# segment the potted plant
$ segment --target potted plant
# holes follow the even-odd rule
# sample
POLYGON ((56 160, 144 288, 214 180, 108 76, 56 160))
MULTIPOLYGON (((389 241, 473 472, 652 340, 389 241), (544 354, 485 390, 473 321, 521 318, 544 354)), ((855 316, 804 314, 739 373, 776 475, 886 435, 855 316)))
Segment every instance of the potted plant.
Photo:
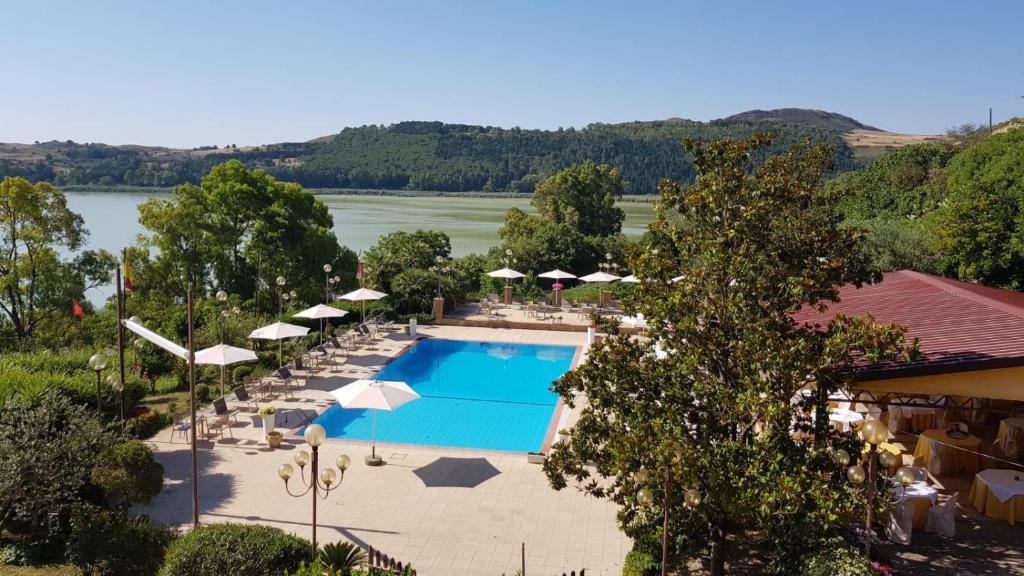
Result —
POLYGON ((542 464, 545 462, 546 456, 543 452, 537 452, 531 451, 527 453, 527 459, 528 463, 538 464, 542 464))
POLYGON ((266 433, 266 438, 268 442, 270 448, 280 448, 282 441, 282 434, 280 431, 272 430, 266 433))
POLYGON ((259 409, 258 414, 262 417, 265 434, 268 435, 275 430, 276 414, 277 408, 273 406, 265 406, 259 409))

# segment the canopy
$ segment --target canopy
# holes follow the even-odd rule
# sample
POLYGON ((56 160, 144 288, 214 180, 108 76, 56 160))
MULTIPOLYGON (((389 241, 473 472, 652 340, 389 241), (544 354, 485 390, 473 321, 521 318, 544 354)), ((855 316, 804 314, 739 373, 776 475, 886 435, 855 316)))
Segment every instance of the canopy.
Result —
POLYGON ((348 312, 323 304, 317 304, 317 305, 295 314, 293 317, 300 318, 314 319, 337 318, 345 316, 348 312))
POLYGON ((612 282, 620 279, 620 277, 606 272, 596 272, 579 278, 579 280, 586 282, 612 282))
POLYGON ((487 273, 489 277, 495 278, 512 279, 516 279, 525 277, 525 275, 517 271, 513 270, 509 268, 505 268, 487 273))
POLYGON ((365 288, 360 288, 352 292, 342 295, 341 299, 349 301, 373 301, 378 300, 387 296, 387 293, 380 292, 365 288))
POLYGON ((570 273, 557 269, 537 275, 540 278, 549 278, 557 280, 570 279, 576 279, 577 277, 570 273))
POLYGON ((275 322, 275 323, 253 330, 247 338, 254 339, 278 340, 306 335, 309 331, 309 328, 302 327, 282 322, 275 322))
POLYGON ((646 329, 648 326, 646 319, 642 313, 639 313, 635 316, 624 316, 621 320, 622 324, 627 325, 625 326, 641 329, 646 329))
POLYGON ((419 394, 412 390, 406 383, 399 381, 370 380, 365 379, 352 382, 345 386, 334 390, 330 393, 339 403, 344 408, 352 409, 361 408, 368 409, 393 410, 410 401, 420 398, 419 394))
POLYGON ((639 283, 640 281, 636 276, 631 274, 625 277, 621 278, 621 282, 626 283, 639 283))
POLYGON ((239 363, 259 360, 256 353, 250 350, 231 346, 224 344, 219 344, 196 352, 195 357, 196 364, 216 365, 223 366, 239 363))
POLYGON ((134 333, 163 349, 180 358, 187 361, 189 360, 189 354, 187 349, 144 327, 127 319, 121 321, 124 326, 134 333))

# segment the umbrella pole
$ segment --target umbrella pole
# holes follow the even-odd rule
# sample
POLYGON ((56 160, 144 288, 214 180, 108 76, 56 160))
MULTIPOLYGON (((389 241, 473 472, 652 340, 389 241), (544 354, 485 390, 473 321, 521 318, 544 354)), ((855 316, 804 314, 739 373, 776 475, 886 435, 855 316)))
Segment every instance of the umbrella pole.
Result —
POLYGON ((279 345, 279 367, 283 366, 282 339, 278 339, 279 345))
POLYGON ((373 460, 376 460, 375 450, 376 430, 376 408, 372 412, 372 443, 371 456, 373 460))
POLYGON ((222 363, 220 373, 220 382, 221 396, 223 397, 225 394, 224 380, 225 378, 225 367, 222 363))
POLYGON ((365 301, 361 301, 361 322, 365 324, 365 301))
POLYGON ((323 345, 324 329, 324 320, 322 317, 320 320, 320 344, 323 345))

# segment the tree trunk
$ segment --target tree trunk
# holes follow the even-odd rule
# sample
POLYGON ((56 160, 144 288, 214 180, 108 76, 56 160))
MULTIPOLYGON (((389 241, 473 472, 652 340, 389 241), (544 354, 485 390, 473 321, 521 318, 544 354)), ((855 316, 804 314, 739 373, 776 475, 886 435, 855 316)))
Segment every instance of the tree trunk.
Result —
POLYGON ((710 576, 725 576, 726 549, 726 531, 717 526, 711 526, 710 531, 711 536, 710 557, 710 576))

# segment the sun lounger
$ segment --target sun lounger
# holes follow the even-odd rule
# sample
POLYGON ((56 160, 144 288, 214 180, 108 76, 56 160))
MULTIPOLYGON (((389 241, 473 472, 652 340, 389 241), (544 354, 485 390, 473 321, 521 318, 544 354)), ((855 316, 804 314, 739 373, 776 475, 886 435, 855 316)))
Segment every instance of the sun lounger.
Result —
POLYGON ((258 410, 258 402, 249 393, 244 384, 242 386, 236 387, 233 391, 237 403, 244 404, 252 407, 254 411, 258 410))

